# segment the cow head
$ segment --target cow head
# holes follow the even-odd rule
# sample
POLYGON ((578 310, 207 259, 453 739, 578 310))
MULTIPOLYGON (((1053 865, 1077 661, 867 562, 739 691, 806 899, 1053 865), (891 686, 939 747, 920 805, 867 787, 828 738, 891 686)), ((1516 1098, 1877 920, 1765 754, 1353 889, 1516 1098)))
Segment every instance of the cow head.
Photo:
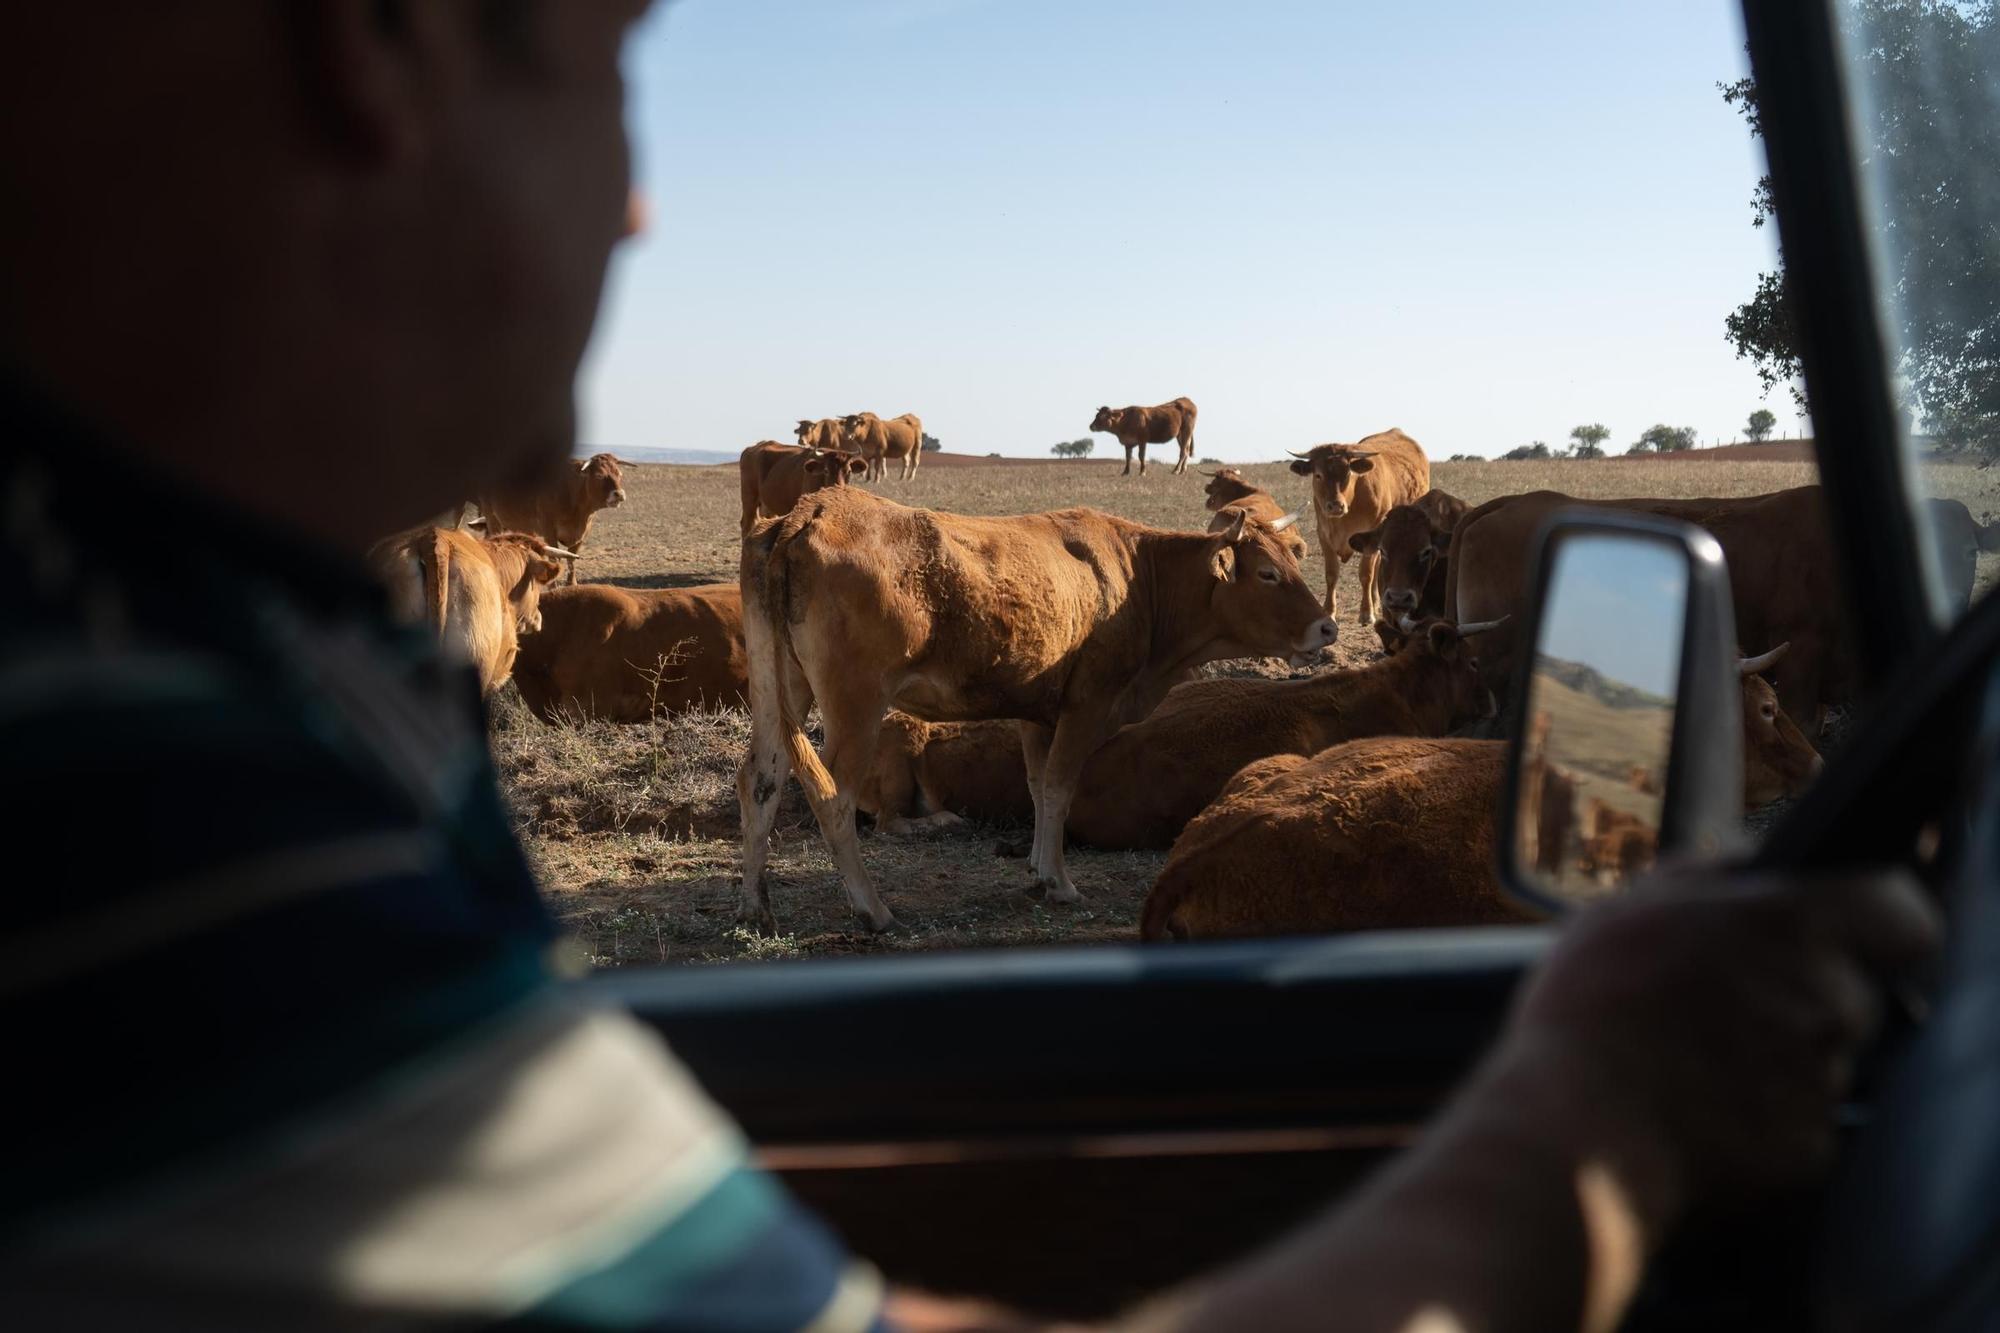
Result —
POLYGON ((591 511, 615 507, 623 503, 627 497, 623 486, 621 461, 609 453, 600 453, 578 463, 578 469, 585 499, 591 511))
POLYGON ((1984 525, 1975 522, 1966 506, 1958 500, 1933 499, 1927 502, 1931 521, 1930 530, 1945 591, 1954 613, 1963 612, 1969 605, 1975 581, 1978 554, 2000 551, 2000 523, 1984 525))
POLYGON ((809 436, 815 431, 816 422, 806 419, 800 419, 795 428, 795 436, 800 444, 805 444, 809 436))
POLYGON ((1118 421, 1121 413, 1106 406, 1099 406, 1089 428, 1093 432, 1114 432, 1118 427, 1118 421))
POLYGON ((1428 670, 1419 670, 1418 690, 1440 693, 1449 710, 1448 730, 1498 716, 1497 699, 1484 681, 1472 639, 1505 623, 1508 618, 1459 626, 1440 618, 1417 621, 1405 617, 1398 622, 1376 621, 1375 629, 1387 653, 1405 660, 1436 664, 1428 670))
POLYGON ((1821 756, 1780 706, 1774 688, 1758 674, 1776 663, 1790 646, 1783 643, 1765 654, 1738 660, 1743 684, 1742 706, 1745 808, 1750 810, 1784 797, 1799 795, 1818 775, 1824 766, 1821 756))
POLYGON ((1322 519, 1337 519, 1344 516, 1352 505, 1360 477, 1374 468, 1374 452, 1351 445, 1321 444, 1303 454, 1294 453, 1291 468, 1295 474, 1311 478, 1316 509, 1322 519))
POLYGON ((863 438, 871 424, 878 419, 871 413, 864 413, 849 414, 838 419, 836 425, 839 439, 831 443, 843 444, 850 449, 858 449, 863 442, 863 438))
POLYGON ((1270 524, 1254 521, 1240 512, 1228 529, 1210 536, 1208 569, 1213 581, 1209 605, 1219 628, 1219 636, 1256 654, 1285 657, 1298 667, 1307 664, 1335 642, 1337 628, 1305 581, 1295 553, 1281 535, 1296 522, 1296 515, 1288 515, 1270 524))
MULTIPOLYGON (((1246 481, 1239 470, 1231 467, 1225 467, 1213 472, 1203 474, 1209 478, 1205 488, 1205 508, 1210 512, 1216 512, 1225 506, 1253 493, 1258 489, 1246 481)), ((1106 429, 1093 424, 1092 430, 1106 429)))
POLYGON ((1404 505, 1392 509, 1379 527, 1350 535, 1347 542, 1358 555, 1378 550, 1381 554, 1377 580, 1385 610, 1395 616, 1415 614, 1420 607, 1426 585, 1447 554, 1452 534, 1435 528, 1428 516, 1414 506, 1404 505))
POLYGON ((573 552, 528 533, 505 532, 486 539, 495 556, 494 563, 507 587, 508 601, 514 612, 517 633, 525 634, 538 633, 542 625, 539 603, 542 590, 564 573, 563 559, 576 559, 573 552))
POLYGON ((828 450, 814 450, 801 461, 805 477, 802 494, 828 487, 844 486, 850 478, 864 475, 868 467, 868 462, 857 454, 828 450))

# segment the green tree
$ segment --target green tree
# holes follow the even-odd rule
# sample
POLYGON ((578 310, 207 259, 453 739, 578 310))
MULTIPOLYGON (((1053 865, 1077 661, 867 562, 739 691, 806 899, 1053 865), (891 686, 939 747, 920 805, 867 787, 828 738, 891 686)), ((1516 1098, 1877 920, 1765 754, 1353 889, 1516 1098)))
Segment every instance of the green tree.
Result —
POLYGON ((1686 451, 1693 448, 1697 437, 1696 429, 1692 427, 1670 427, 1663 424, 1657 424, 1646 429, 1627 453, 1658 452, 1662 453, 1686 451))
POLYGON ((942 448, 941 441, 936 437, 924 432, 921 438, 920 448, 922 452, 941 452, 942 448))
POLYGON ((1093 438, 1086 437, 1078 440, 1060 442, 1051 447, 1051 452, 1059 457, 1074 458, 1086 457, 1092 452, 1095 442, 1093 438))
POLYGON ((1761 443, 1769 439, 1777 424, 1777 416, 1767 409, 1760 408, 1751 414, 1746 425, 1746 437, 1753 442, 1761 443))
MULTIPOLYGON (((2000 178, 2000 90, 1991 73, 2000 66, 2000 5, 1991 0, 1850 0, 1836 7, 1854 68, 1856 148, 1880 206, 1876 278, 1894 298, 1888 333, 1894 345, 1893 375, 1905 394, 1908 413, 1945 448, 2000 454, 2000 246, 1991 241, 1997 208, 1993 183, 2000 178)), ((1726 335, 1740 356, 1753 362, 1766 390, 1786 383, 1803 409, 1796 330, 1781 262, 1778 270, 1761 275, 1751 298, 1725 318, 1726 335)), ((1763 132, 1756 86, 1747 78, 1718 87, 1756 136, 1763 132)), ((1752 225, 1761 226, 1774 214, 1769 176, 1758 181, 1752 200, 1752 225)))
POLYGON ((1574 444, 1569 456, 1581 459, 1600 458, 1604 456, 1603 444, 1611 435, 1610 429, 1601 423, 1575 426, 1569 434, 1574 444))
POLYGON ((1517 447, 1501 455, 1503 461, 1545 460, 1554 457, 1550 448, 1545 442, 1535 441, 1530 444, 1517 447))

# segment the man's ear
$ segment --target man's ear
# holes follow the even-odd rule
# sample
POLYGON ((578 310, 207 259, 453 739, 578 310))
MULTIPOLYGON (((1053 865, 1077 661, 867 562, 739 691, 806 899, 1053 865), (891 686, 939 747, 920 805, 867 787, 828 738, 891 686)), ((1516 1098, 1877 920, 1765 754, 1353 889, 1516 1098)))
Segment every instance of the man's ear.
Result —
POLYGON ((1218 581, 1228 583, 1235 581, 1236 560, 1233 546, 1225 543, 1216 550, 1211 558, 1211 570, 1218 581))
POLYGON ((1372 470, 1374 466, 1372 459, 1366 458, 1353 458, 1348 461, 1348 468, 1355 473, 1365 473, 1372 470))
POLYGON ((1353 550, 1359 553, 1371 552, 1378 547, 1382 529, 1378 528, 1350 534, 1347 541, 1353 550))
POLYGON ((1295 474, 1301 476, 1311 476, 1313 472, 1313 464, 1311 460, 1294 460, 1289 465, 1291 471, 1295 474))

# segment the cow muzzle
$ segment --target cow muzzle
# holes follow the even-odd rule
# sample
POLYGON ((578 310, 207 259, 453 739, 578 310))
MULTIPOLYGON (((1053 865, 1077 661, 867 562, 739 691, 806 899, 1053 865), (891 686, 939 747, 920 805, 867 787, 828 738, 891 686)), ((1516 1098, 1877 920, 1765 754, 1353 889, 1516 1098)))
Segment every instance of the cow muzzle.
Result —
POLYGON ((1300 648, 1288 657, 1288 663, 1295 668, 1309 666, 1322 654, 1332 648, 1337 639, 1338 629, 1336 622, 1329 618, 1321 617, 1303 636, 1300 648))
POLYGON ((1401 612, 1414 612, 1419 605, 1419 596, 1417 592, 1406 588, 1394 588, 1385 590, 1382 594, 1382 602, 1386 609, 1401 612))

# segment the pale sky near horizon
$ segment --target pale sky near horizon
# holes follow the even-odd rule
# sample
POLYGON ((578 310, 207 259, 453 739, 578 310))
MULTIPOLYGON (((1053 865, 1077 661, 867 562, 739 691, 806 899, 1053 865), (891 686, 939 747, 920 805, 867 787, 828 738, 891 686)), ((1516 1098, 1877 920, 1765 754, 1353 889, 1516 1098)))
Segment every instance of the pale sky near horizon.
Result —
POLYGON ((1761 151, 1715 89, 1745 68, 1735 1, 1365 4, 1323 0, 681 0, 644 28, 628 53, 637 173, 652 203, 652 228, 618 257, 582 385, 583 439, 593 446, 736 449, 808 418, 857 410, 916 411, 950 451, 1046 456, 1051 443, 1085 436, 1094 407, 1190 396, 1199 404, 1198 454, 1241 462, 1400 425, 1433 455, 1494 454, 1538 438, 1561 448, 1574 424, 1603 421, 1618 452, 1654 422, 1695 427, 1702 442, 1737 437, 1750 411, 1768 405, 1785 435, 1801 428, 1783 389, 1767 398, 1723 339, 1723 319, 1772 264, 1772 236, 1749 225, 1761 151))

